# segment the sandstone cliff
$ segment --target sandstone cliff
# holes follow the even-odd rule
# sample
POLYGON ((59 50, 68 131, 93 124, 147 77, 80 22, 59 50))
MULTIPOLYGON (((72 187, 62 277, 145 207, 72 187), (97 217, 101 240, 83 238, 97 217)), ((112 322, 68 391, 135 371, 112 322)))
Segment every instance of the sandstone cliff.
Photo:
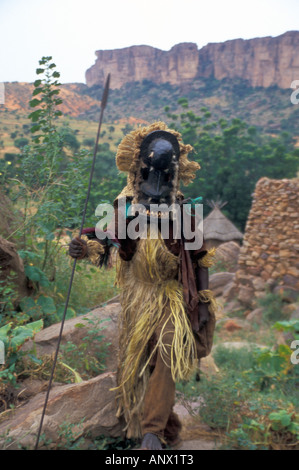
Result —
POLYGON ((240 78, 248 81, 251 86, 258 87, 268 87, 274 85, 284 88, 290 88, 291 82, 299 77, 299 31, 291 31, 277 37, 268 37, 246 40, 240 39, 230 40, 223 43, 211 43, 198 50, 197 45, 193 43, 184 43, 176 45, 169 51, 164 51, 148 46, 135 46, 114 50, 101 50, 96 52, 97 59, 94 65, 86 71, 86 82, 88 86, 103 84, 107 74, 111 72, 111 87, 115 89, 129 82, 136 81, 149 80, 159 84, 168 82, 173 85, 181 85, 196 78, 213 77, 220 80, 224 78, 240 78))
POLYGON ((197 45, 192 43, 184 43, 175 46, 168 52, 164 51, 148 46, 134 46, 122 49, 115 50, 99 51, 96 52, 97 59, 95 65, 86 71, 86 82, 88 86, 103 83, 108 73, 111 73, 111 88, 119 88, 127 82, 149 80, 159 84, 168 82, 174 85, 182 83, 189 79, 193 79, 197 73, 199 57, 197 45))

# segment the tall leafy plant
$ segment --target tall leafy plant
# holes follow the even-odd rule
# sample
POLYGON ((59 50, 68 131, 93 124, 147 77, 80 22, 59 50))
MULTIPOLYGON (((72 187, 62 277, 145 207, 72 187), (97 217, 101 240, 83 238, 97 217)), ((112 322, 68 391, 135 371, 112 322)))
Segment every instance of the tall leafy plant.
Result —
POLYGON ((87 183, 88 168, 90 163, 90 155, 86 150, 82 150, 77 153, 64 151, 69 144, 69 132, 66 126, 60 126, 60 119, 62 113, 59 108, 63 101, 59 96, 60 91, 59 74, 56 70, 56 66, 52 61, 52 57, 43 57, 39 62, 39 68, 35 71, 39 77, 34 83, 34 89, 32 98, 29 104, 33 110, 30 114, 32 140, 30 144, 24 147, 17 169, 19 176, 14 178, 14 197, 23 214, 23 224, 16 233, 21 244, 23 257, 27 266, 34 266, 26 270, 34 273, 33 281, 38 283, 43 282, 42 272, 53 281, 55 277, 56 258, 61 248, 60 240, 66 229, 78 226, 87 183))

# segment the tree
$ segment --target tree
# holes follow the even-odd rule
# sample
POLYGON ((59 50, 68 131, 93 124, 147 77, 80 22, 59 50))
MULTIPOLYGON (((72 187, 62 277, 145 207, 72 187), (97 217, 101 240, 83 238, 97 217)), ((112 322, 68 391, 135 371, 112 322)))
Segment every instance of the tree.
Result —
POLYGON ((83 145, 87 147, 94 148, 95 144, 95 139, 93 138, 85 138, 83 141, 83 145))
POLYGON ((61 130, 60 133, 62 134, 63 144, 74 152, 78 151, 80 147, 80 143, 77 138, 74 131, 71 130, 68 126, 64 126, 61 130))
POLYGON ((15 147, 18 147, 16 148, 22 149, 24 146, 28 145, 29 141, 27 138, 21 137, 14 140, 14 142, 15 147))
MULTIPOLYGON (((201 109, 202 115, 197 117, 193 112, 188 110, 188 103, 185 99, 179 101, 183 106, 183 111, 171 125, 181 132, 184 141, 192 145, 194 149, 193 158, 198 161, 201 167, 193 184, 184 190, 185 195, 190 197, 202 196, 206 200, 219 198, 224 201, 229 201, 224 210, 231 219, 242 231, 244 229, 250 207, 255 184, 261 177, 278 178, 290 178, 295 177, 299 166, 299 149, 295 148, 293 140, 289 134, 283 133, 275 138, 262 134, 255 127, 249 126, 238 118, 228 122, 222 119, 218 122, 211 122, 211 114, 206 107, 201 109)), ((168 116, 173 119, 173 114, 168 116)))

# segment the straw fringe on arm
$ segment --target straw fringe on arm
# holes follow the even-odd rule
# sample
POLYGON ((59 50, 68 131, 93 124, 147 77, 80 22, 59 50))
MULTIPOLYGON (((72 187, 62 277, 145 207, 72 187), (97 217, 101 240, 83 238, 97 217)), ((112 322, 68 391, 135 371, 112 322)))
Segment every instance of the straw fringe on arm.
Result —
POLYGON ((215 262, 216 248, 212 248, 207 251, 207 252, 203 257, 198 260, 198 266, 200 267, 209 268, 213 266, 215 262))
POLYGON ((85 240, 87 243, 87 257, 90 262, 96 266, 100 266, 101 261, 105 253, 105 249, 101 243, 98 242, 100 241, 94 240, 90 240, 85 236, 80 237, 85 240))

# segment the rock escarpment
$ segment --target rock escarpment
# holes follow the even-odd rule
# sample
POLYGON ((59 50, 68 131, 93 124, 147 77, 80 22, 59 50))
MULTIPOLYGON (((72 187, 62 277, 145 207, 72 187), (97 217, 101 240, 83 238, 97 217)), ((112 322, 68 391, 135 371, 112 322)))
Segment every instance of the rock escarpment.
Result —
POLYGON ((248 81, 251 86, 256 87, 269 87, 275 85, 281 88, 290 88, 292 81, 299 78, 299 55, 298 51, 299 41, 299 31, 291 31, 277 37, 271 37, 257 38, 248 40, 238 39, 216 44, 208 44, 199 51, 199 66, 198 75, 206 77, 213 76, 219 80, 226 78, 240 78, 248 81))
POLYGON ((168 52, 164 51, 148 46, 134 46, 122 49, 114 50, 101 50, 96 52, 97 59, 95 65, 90 68, 86 71, 86 82, 88 86, 103 83, 108 73, 111 73, 111 87, 115 89, 129 82, 149 80, 155 83, 170 83, 174 85, 182 83, 195 77, 197 73, 199 57, 197 45, 192 43, 183 43, 175 46, 168 52))
POLYGON ((231 40, 221 43, 210 43, 198 50, 197 44, 191 43, 182 43, 174 46, 168 51, 142 45, 113 50, 102 50, 96 51, 97 60, 94 65, 86 71, 86 82, 88 86, 103 84, 107 74, 111 72, 111 87, 117 89, 129 82, 148 80, 158 84, 167 83, 174 85, 180 85, 198 78, 207 78, 212 77, 220 80, 226 78, 240 78, 248 81, 249 85, 256 87, 267 87, 275 85, 281 88, 290 88, 292 81, 299 78, 299 31, 291 31, 276 37, 255 38, 248 40, 239 39, 231 40))

